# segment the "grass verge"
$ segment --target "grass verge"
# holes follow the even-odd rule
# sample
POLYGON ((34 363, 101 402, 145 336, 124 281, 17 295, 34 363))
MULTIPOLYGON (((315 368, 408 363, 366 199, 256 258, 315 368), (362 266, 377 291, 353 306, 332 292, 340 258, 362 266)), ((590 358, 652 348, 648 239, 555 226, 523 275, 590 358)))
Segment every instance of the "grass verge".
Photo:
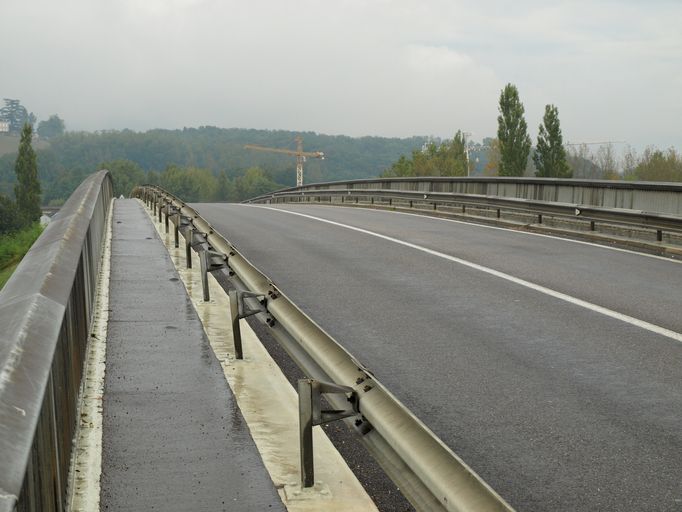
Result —
POLYGON ((38 222, 17 232, 0 236, 0 289, 4 286, 23 257, 28 251, 32 245, 42 232, 43 228, 38 222))

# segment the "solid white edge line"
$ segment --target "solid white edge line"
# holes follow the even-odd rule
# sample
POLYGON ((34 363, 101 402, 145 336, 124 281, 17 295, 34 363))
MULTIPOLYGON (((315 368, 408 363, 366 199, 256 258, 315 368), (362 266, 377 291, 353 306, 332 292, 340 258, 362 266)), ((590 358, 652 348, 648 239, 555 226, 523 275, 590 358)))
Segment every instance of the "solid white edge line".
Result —
MULTIPOLYGON (((520 235, 549 238, 560 241, 577 244, 590 246, 603 249, 671 262, 671 263, 682 264, 682 260, 677 259, 673 256, 663 256, 652 254, 591 242, 542 233, 538 233, 526 231, 521 231, 508 227, 493 226, 486 224, 478 223, 473 219, 469 221, 430 216, 416 213, 361 207, 353 207, 353 209, 374 212, 390 213, 414 217, 424 219, 430 219, 459 224, 467 226, 503 231, 520 235)), ((306 206, 329 208, 329 206, 315 205, 305 205, 306 206)), ((253 204, 245 204, 241 206, 262 206, 253 204)), ((330 205, 334 208, 348 208, 335 205, 330 205)), ((290 211, 283 208, 272 208, 277 210, 290 211)))
POLYGON ((244 205, 298 216, 314 220, 361 233, 388 241, 432 255, 494 276, 525 287, 575 305, 582 307, 612 318, 669 338, 682 343, 682 334, 674 331, 618 312, 607 308, 522 279, 491 268, 415 244, 365 229, 310 215, 279 208, 256 205, 244 205))

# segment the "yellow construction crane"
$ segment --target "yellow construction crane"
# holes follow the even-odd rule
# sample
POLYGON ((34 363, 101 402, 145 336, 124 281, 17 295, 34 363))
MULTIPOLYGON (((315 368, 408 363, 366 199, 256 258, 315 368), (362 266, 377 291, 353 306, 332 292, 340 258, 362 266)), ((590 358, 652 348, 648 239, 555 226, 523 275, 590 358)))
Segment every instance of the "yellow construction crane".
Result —
POLYGON ((297 148, 296 151, 282 148, 272 148, 256 145, 245 145, 244 148, 259 151, 283 154, 295 156, 297 164, 296 171, 296 186, 299 187, 303 185, 303 164, 308 157, 315 158, 324 159, 324 152, 304 152, 302 144, 304 140, 299 136, 296 137, 297 148))

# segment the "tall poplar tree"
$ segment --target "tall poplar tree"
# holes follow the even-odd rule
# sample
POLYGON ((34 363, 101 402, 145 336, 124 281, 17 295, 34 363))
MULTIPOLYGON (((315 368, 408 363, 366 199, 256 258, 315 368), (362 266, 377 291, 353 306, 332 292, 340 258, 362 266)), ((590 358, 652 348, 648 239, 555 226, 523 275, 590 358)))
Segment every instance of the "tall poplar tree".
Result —
POLYGON ((499 176, 522 176, 526 167, 527 161, 531 146, 531 140, 527 132, 527 126, 524 116, 524 105, 520 102, 517 87, 511 84, 507 84, 501 93, 499 102, 498 131, 498 136, 500 151, 499 176))
POLYGON ((18 212, 23 224, 27 225, 40 219, 41 214, 40 201, 41 189, 37 173, 37 169, 36 154, 32 147, 32 139, 33 131, 31 125, 26 122, 22 131, 18 154, 15 165, 15 170, 17 181, 14 188, 18 212))
POLYGON ((539 124, 539 131, 535 153, 533 156, 533 160, 536 167, 536 176, 541 177, 545 177, 568 178, 572 177, 572 172, 567 162, 566 152, 564 148, 557 107, 553 105, 546 105, 543 120, 543 124, 539 124))

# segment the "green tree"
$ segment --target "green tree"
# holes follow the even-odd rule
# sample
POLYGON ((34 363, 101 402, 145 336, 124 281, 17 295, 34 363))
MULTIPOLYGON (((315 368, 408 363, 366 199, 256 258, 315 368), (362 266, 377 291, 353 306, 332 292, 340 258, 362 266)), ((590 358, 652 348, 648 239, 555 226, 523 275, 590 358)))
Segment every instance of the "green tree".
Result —
POLYGON ((543 177, 570 178, 572 173, 567 161, 565 148, 564 148, 557 107, 553 105, 546 105, 543 120, 543 124, 539 124, 539 132, 537 140, 537 145, 533 157, 533 161, 536 167, 536 176, 543 177))
POLYGON ((0 235, 15 231, 21 227, 21 223, 17 211, 16 205, 11 199, 4 195, 0 194, 0 235))
POLYGON ((635 168, 634 173, 638 180, 649 181, 657 181, 678 182, 682 181, 682 157, 672 147, 665 152, 658 149, 650 147, 646 148, 638 164, 635 168))
POLYGON ((421 150, 413 150, 411 160, 403 156, 388 169, 382 173, 382 177, 421 176, 466 176, 468 161, 466 150, 467 141, 464 134, 459 129, 452 140, 446 140, 439 144, 431 142, 421 150))
POLYGON ((413 161, 405 156, 406 155, 401 155, 398 161, 392 164, 392 166, 381 174, 381 177, 401 177, 414 176, 413 161))
POLYGON ((39 123, 36 131, 41 138, 49 139, 49 138, 58 136, 63 134, 65 130, 65 126, 64 121, 57 115, 55 114, 50 116, 48 120, 42 121, 39 123))
POLYGON ((206 169, 192 167, 184 168, 173 165, 166 168, 159 178, 159 183, 161 187, 166 189, 184 200, 190 202, 209 202, 215 200, 217 185, 217 179, 206 169))
POLYGON ((36 154, 32 147, 32 139, 33 131, 31 125, 26 123, 22 131, 18 154, 15 164, 15 171, 17 180, 14 188, 17 207, 20 219, 23 225, 28 225, 40 219, 41 213, 40 203, 41 189, 40 183, 38 179, 38 171, 37 167, 36 154))
POLYGON ((144 171, 134 162, 127 160, 116 160, 103 163, 98 166, 99 169, 106 169, 110 171, 112 176, 114 197, 117 197, 121 195, 128 196, 134 187, 140 185, 144 184, 146 180, 144 171))
POLYGON ((221 201, 229 201, 234 200, 235 196, 235 187, 233 182, 229 179, 225 170, 220 172, 217 178, 217 187, 216 200, 221 201))
POLYGON ((498 137, 500 148, 499 176, 523 176, 531 146, 531 140, 527 133, 527 126, 524 116, 525 109, 520 101, 517 88, 511 84, 507 84, 501 93, 499 102, 498 131, 498 137))
POLYGON ((273 181, 261 168, 254 167, 248 169, 243 176, 236 178, 235 185, 237 200, 242 200, 252 198, 281 188, 281 186, 273 181))

